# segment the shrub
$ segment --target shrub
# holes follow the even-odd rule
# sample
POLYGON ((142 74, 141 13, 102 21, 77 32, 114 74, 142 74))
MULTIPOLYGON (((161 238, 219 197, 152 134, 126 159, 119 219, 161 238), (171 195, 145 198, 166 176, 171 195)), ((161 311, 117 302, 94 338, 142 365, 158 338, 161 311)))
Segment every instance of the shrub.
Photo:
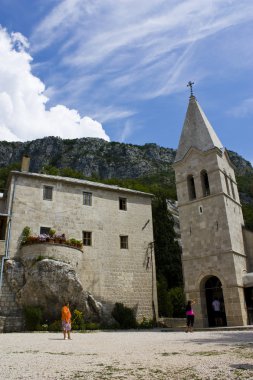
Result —
POLYGON ((24 309, 25 322, 26 328, 30 331, 32 331, 39 330, 40 324, 41 326, 42 316, 42 311, 40 307, 29 306, 25 306, 24 309))
POLYGON ((72 324, 72 330, 84 330, 85 328, 84 317, 82 312, 76 309, 75 309, 73 313, 72 324))
POLYGON ((186 305, 185 295, 182 287, 176 287, 171 289, 168 292, 168 297, 173 309, 172 316, 173 317, 184 317, 185 315, 185 303, 186 305))
POLYGON ((86 331, 87 330, 96 330, 100 329, 100 325, 97 323, 91 322, 89 322, 85 324, 86 331))
POLYGON ((121 328, 125 329, 134 328, 138 325, 137 324, 133 309, 129 308, 125 306, 121 303, 115 303, 115 305, 112 312, 112 317, 119 323, 120 327, 121 328))
POLYGON ((152 319, 148 319, 144 317, 143 317, 142 321, 138 324, 138 327, 144 329, 153 328, 154 326, 154 321, 152 319))
POLYGON ((22 232, 22 239, 21 243, 24 244, 26 243, 28 238, 31 234, 31 228, 28 226, 24 227, 24 228, 22 232))
POLYGON ((61 320, 57 320, 49 324, 48 329, 48 331, 54 332, 58 332, 62 330, 62 327, 61 320))
POLYGON ((49 236, 52 237, 55 235, 56 231, 56 230, 51 228, 49 231, 49 236))

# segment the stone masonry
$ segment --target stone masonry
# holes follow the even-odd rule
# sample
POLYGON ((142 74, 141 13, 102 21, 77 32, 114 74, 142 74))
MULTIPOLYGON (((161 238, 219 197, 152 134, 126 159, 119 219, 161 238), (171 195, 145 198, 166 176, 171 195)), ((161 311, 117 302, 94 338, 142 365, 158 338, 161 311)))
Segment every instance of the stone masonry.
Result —
POLYGON ((247 316, 242 278, 247 270, 247 258, 244 246, 242 228, 244 224, 237 186, 233 168, 226 152, 193 95, 191 96, 174 166, 176 177, 181 235, 183 251, 183 269, 186 295, 188 299, 196 299, 197 323, 201 326, 208 326, 208 314, 205 287, 206 281, 214 275, 221 281, 227 322, 228 326, 243 325, 247 324, 247 316))
MULTIPOLYGON (((84 231, 91 232, 92 242, 90 246, 84 246, 83 252, 76 250, 76 256, 71 255, 67 258, 62 248, 62 257, 66 260, 71 262, 81 281, 84 289, 91 293, 99 302, 112 308, 117 301, 135 309, 138 321, 145 317, 149 319, 157 315, 156 284, 154 255, 152 248, 153 237, 151 203, 151 194, 86 181, 25 172, 12 172, 9 184, 9 189, 6 203, 9 208, 13 196, 11 227, 11 236, 9 250, 9 257, 14 258, 20 255, 20 245, 23 228, 28 225, 34 234, 39 234, 41 227, 53 228, 59 233, 63 233, 68 237, 82 240, 84 231), (45 186, 50 186, 53 190, 52 200, 43 200, 43 191, 45 186), (92 204, 88 205, 83 205, 83 191, 92 194, 92 204), (128 242, 128 249, 120 248, 120 236, 127 236, 128 242), (119 206, 119 198, 124 198, 126 202, 126 210, 121 210, 119 206)), ((45 246, 41 245, 35 249, 35 244, 32 249, 24 249, 25 254, 41 255, 41 250, 45 250, 45 246)), ((55 256, 59 257, 59 247, 55 256)))

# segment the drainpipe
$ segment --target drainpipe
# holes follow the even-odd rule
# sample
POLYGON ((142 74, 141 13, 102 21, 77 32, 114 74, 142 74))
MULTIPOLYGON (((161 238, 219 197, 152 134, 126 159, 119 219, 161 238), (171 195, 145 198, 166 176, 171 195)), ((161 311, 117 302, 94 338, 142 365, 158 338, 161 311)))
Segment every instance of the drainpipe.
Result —
POLYGON ((1 293, 3 279, 4 263, 9 257, 10 255, 9 249, 11 234, 11 225, 13 206, 14 198, 15 194, 16 184, 16 177, 15 175, 14 180, 12 192, 11 201, 8 212, 7 216, 8 216, 7 226, 7 230, 5 244, 5 253, 3 257, 2 258, 1 266, 0 279, 0 291, 1 293))

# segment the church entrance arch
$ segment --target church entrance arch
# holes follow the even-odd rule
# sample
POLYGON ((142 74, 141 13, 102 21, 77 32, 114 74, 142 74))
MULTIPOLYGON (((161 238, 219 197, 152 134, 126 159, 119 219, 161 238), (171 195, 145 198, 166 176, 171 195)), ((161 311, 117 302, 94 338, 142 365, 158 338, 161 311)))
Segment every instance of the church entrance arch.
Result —
POLYGON ((205 285, 205 291, 206 303, 209 327, 222 326, 227 326, 223 294, 222 286, 221 282, 218 277, 214 276, 211 276, 206 280, 205 285), (214 300, 218 300, 220 304, 220 311, 215 312, 212 304, 214 300))

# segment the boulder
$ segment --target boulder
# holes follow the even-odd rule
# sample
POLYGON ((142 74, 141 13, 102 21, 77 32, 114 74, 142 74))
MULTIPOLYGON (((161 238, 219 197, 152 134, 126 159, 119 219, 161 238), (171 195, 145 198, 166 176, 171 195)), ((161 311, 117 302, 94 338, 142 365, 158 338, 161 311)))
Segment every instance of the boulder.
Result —
POLYGON ((45 259, 36 262, 31 266, 23 266, 21 263, 14 260, 7 260, 5 268, 8 283, 16 294, 16 301, 21 307, 30 306, 38 306, 42 308, 45 320, 53 320, 60 319, 60 315, 62 306, 65 302, 69 302, 72 310, 77 309, 83 312, 86 320, 100 320, 102 317, 103 308, 101 304, 95 300, 93 296, 83 289, 82 285, 74 269, 69 264, 51 259, 45 259))

